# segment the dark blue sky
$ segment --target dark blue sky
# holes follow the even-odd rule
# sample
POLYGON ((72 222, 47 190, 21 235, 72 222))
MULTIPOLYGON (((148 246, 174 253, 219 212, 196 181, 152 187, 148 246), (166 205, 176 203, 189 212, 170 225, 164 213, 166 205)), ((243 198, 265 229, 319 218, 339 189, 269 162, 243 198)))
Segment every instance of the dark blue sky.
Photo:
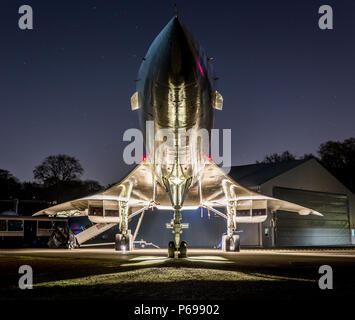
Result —
POLYGON ((315 0, 175 1, 162 0, 142 1, 37 0, 33 1, 1 0, 0 8, 0 168, 9 170, 20 179, 32 180, 32 169, 48 155, 62 153, 78 157, 85 170, 84 178, 96 179, 105 184, 117 181, 129 168, 123 163, 122 150, 127 143, 122 141, 123 132, 129 128, 138 127, 137 115, 130 111, 129 98, 135 90, 135 79, 141 60, 152 41, 173 15, 173 3, 177 2, 180 17, 210 55, 215 58, 214 64, 217 75, 220 79, 218 88, 224 98, 224 110, 216 114, 215 128, 232 128, 232 164, 244 164, 262 160, 266 153, 281 152, 287 149, 299 156, 316 151, 320 143, 330 140, 341 140, 355 135, 355 4, 354 0, 321 1, 315 0), (334 11, 334 31, 321 31, 318 27, 318 7, 323 4, 331 4, 334 11), (23 4, 30 4, 34 11, 34 31, 21 31, 18 27, 18 7, 23 4))

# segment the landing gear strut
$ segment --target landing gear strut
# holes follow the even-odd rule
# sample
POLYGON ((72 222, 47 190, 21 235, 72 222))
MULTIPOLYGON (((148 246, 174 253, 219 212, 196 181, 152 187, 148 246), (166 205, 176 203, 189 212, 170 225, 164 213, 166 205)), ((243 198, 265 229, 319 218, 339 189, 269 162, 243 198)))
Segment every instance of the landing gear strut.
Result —
MULTIPOLYGON (((238 234, 235 234, 236 229, 236 209, 237 205, 236 201, 229 201, 229 202, 226 208, 227 214, 227 230, 226 234, 222 236, 222 251, 227 252, 239 252, 240 250, 240 238, 238 234)), ((227 190, 225 190, 225 194, 228 199, 228 194, 227 190)))
POLYGON ((185 241, 181 241, 180 243, 180 237, 183 228, 187 228, 190 226, 187 224, 182 224, 181 221, 181 213, 180 208, 176 208, 174 212, 174 217, 170 224, 167 224, 167 228, 169 228, 173 229, 172 233, 174 234, 174 241, 170 241, 168 245, 168 257, 170 258, 174 258, 175 256, 175 251, 178 251, 178 258, 186 258, 187 256, 187 242, 185 241))
MULTIPOLYGON (((133 249, 133 238, 129 229, 128 228, 128 205, 127 201, 119 201, 118 203, 120 215, 119 230, 121 232, 120 234, 116 234, 115 239, 115 250, 117 251, 121 251, 124 253, 127 251, 132 251, 133 249)), ((130 184, 128 194, 130 195, 132 188, 130 184)))

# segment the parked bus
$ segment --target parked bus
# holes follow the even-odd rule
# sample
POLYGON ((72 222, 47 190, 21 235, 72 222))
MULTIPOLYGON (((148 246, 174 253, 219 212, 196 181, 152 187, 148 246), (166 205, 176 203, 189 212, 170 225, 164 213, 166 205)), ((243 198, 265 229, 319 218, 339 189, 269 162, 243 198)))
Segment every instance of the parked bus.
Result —
POLYGON ((0 247, 9 246, 13 247, 20 246, 46 246, 50 236, 55 227, 60 226, 68 226, 68 218, 51 218, 47 216, 40 217, 24 216, 17 216, 9 215, 7 216, 0 216, 0 247))

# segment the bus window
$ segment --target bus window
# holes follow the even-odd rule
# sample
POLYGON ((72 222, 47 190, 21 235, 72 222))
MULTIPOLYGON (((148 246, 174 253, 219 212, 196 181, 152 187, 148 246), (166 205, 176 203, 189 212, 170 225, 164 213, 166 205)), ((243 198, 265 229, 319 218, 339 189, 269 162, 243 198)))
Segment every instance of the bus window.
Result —
POLYGON ((23 231, 23 221, 21 220, 8 220, 8 231, 23 231))
POLYGON ((52 229, 52 222, 50 221, 38 221, 38 229, 52 229))
POLYGON ((6 226, 6 220, 0 220, 0 231, 6 231, 7 227, 6 226))

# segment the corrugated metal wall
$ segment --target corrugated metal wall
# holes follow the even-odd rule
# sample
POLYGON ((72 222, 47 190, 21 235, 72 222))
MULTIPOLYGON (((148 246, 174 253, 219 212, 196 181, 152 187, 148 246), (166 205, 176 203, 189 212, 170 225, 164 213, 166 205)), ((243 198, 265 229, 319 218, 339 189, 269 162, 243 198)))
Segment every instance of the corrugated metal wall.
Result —
POLYGON ((317 192, 275 187, 273 193, 275 197, 281 199, 296 203, 315 210, 322 213, 325 216, 321 217, 311 215, 305 216, 301 216, 294 213, 278 211, 276 215, 276 227, 275 231, 276 239, 276 246, 301 246, 336 245, 346 245, 350 244, 350 229, 348 207, 348 197, 345 195, 317 192))
POLYGON ((238 229, 240 237, 240 242, 242 246, 259 246, 260 244, 260 232, 259 227, 260 229, 260 224, 258 223, 240 223, 242 224, 238 224, 238 229))

